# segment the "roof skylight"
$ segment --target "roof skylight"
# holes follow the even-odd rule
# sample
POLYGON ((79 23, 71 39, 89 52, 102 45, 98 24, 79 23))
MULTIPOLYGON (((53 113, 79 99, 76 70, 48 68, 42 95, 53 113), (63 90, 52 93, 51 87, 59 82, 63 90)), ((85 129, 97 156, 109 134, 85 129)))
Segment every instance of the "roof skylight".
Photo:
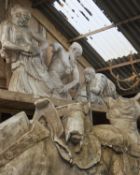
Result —
MULTIPOLYGON (((60 11, 67 17, 68 21, 80 34, 84 34, 91 31, 110 25, 111 23, 110 21, 99 8, 93 1, 94 0, 59 0, 60 3, 56 2, 54 3, 54 7, 59 11, 60 11)), ((131 53, 136 53, 136 51, 129 41, 127 39, 122 33, 118 31, 116 27, 94 35, 87 37, 87 41, 106 61, 113 58, 116 58, 129 55, 131 53)))

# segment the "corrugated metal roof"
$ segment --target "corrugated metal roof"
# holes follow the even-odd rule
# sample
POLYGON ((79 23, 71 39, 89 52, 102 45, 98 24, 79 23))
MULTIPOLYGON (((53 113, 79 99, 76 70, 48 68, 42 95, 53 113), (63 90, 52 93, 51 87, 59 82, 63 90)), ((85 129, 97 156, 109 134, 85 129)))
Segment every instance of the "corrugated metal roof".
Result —
MULTIPOLYGON (((94 0, 97 5, 103 10, 106 15, 112 22, 116 23, 120 21, 134 17, 140 15, 140 4, 139 0, 128 0, 130 1, 124 0, 94 0)), ((140 32, 140 19, 138 20, 129 22, 129 23, 122 25, 118 27, 119 29, 127 38, 138 52, 140 52, 140 38, 139 40, 140 32)), ((129 76, 132 72, 132 67, 130 66, 126 66, 122 68, 120 68, 115 70, 115 73, 120 75, 120 76, 124 78, 129 76)), ((125 92, 121 92, 121 94, 127 94, 125 95, 134 94, 140 91, 140 86, 139 86, 134 89, 130 91, 125 92)), ((116 64, 122 63, 126 61, 130 58, 126 57, 121 57, 123 58, 118 58, 117 60, 113 60, 113 63, 116 64)), ((140 64, 135 64, 135 67, 138 73, 140 72, 140 64)), ((136 59, 140 59, 140 55, 139 54, 132 56, 136 59)), ((128 88, 130 84, 128 85, 125 84, 125 87, 128 88)))
MULTIPOLYGON (((95 2, 104 12, 112 22, 116 23, 119 21, 121 21, 135 16, 140 15, 140 1, 138 0, 110 0, 95 0, 95 2)), ((140 32, 140 20, 136 20, 126 24, 119 27, 119 29, 127 38, 135 48, 139 53, 140 51, 140 38, 139 40, 140 32)))
MULTIPOLYGON (((98 7, 92 0, 84 1, 86 0, 60 0, 59 3, 57 2, 54 3, 55 8, 59 11, 65 15, 68 21, 80 34, 84 34, 88 32, 102 28, 102 27, 110 25, 111 23, 110 21, 98 7)), ((117 58, 125 55, 125 56, 130 54, 130 52, 135 53, 136 53, 136 51, 126 38, 125 38, 123 34, 116 29, 118 28, 114 28, 109 30, 108 30, 92 36, 87 37, 87 41, 105 60, 108 60, 112 58, 117 58)))
MULTIPOLYGON (((128 76, 132 76, 133 71, 134 71, 131 65, 126 65, 128 66, 124 66, 120 68, 113 69, 113 73, 116 75, 118 74, 120 77, 120 79, 124 79, 130 77, 128 76)), ((118 91, 120 94, 128 96, 129 95, 133 95, 140 91, 140 84, 133 89, 127 91, 123 91, 117 86, 118 91)), ((128 62, 126 61, 130 61, 130 56, 128 57, 124 56, 125 57, 121 57, 117 59, 113 59, 112 61, 112 65, 122 64, 128 62)), ((140 73, 140 63, 136 63, 138 64, 133 64, 133 65, 135 69, 138 74, 140 73)), ((122 87, 126 88, 126 89, 130 87, 133 84, 131 83, 121 83, 122 87)), ((140 54, 134 54, 132 55, 131 56, 132 56, 134 61, 136 60, 140 60, 140 54)), ((116 84, 116 80, 112 77, 111 76, 112 81, 116 84)), ((104 73, 106 74, 110 74, 109 70, 108 72, 104 73)))

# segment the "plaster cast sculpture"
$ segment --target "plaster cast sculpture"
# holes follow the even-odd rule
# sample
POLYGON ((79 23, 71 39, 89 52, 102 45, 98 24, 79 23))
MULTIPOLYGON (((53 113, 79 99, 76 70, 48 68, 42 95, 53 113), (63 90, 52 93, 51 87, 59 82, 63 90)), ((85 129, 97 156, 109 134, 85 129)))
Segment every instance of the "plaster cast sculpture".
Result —
POLYGON ((8 89, 11 91, 20 92, 29 94, 33 94, 35 96, 48 96, 50 93, 52 87, 48 72, 47 73, 47 68, 41 56, 41 51, 42 49, 47 47, 47 41, 43 38, 31 31, 29 27, 29 24, 31 17, 29 10, 25 9, 24 8, 17 5, 15 5, 11 10, 11 19, 9 22, 8 20, 4 22, 2 27, 1 44, 2 42, 1 56, 6 59, 6 62, 11 63, 12 72, 12 76, 10 80, 9 87, 8 89))
POLYGON ((118 94, 117 96, 116 88, 113 82, 107 78, 104 74, 99 73, 95 73, 95 70, 92 68, 87 68, 84 70, 84 74, 85 80, 84 85, 80 88, 77 99, 79 101, 89 101, 96 104, 104 104, 104 98, 109 97, 117 98, 118 94))
POLYGON ((36 110, 32 121, 28 120, 24 112, 18 114, 0 125, 1 132, 0 135, 0 175, 26 175, 37 175, 41 174, 50 175, 56 175, 56 171, 58 175, 66 175, 64 174, 73 175, 107 175, 107 170, 105 165, 102 161, 101 150, 101 146, 99 141, 94 135, 92 131, 92 125, 87 116, 88 110, 88 106, 78 103, 60 107, 54 108, 53 104, 46 99, 43 99, 36 102, 36 110))
POLYGON ((97 136, 101 143, 101 144, 105 146, 103 147, 110 148, 116 152, 116 154, 109 153, 107 154, 111 156, 109 157, 112 158, 108 161, 109 165, 111 160, 111 174, 122 175, 140 175, 140 137, 139 132, 137 126, 137 121, 140 115, 140 95, 139 93, 136 97, 128 99, 127 98, 119 97, 115 100, 111 98, 107 101, 107 104, 109 109, 107 113, 107 117, 112 125, 103 125, 95 126, 93 130, 94 130, 94 134, 97 136))
POLYGON ((82 47, 77 43, 75 42, 71 44, 68 51, 64 51, 66 50, 58 43, 55 43, 52 45, 53 49, 53 55, 51 63, 49 67, 49 70, 50 76, 54 82, 54 88, 60 96, 62 98, 70 99, 69 90, 75 87, 79 84, 80 80, 79 79, 79 73, 77 65, 77 60, 82 54, 82 47))
POLYGON ((136 125, 136 121, 140 113, 140 102, 139 104, 140 94, 134 98, 130 99, 125 99, 120 97, 116 100, 109 99, 107 102, 109 109, 107 116, 111 123, 110 125, 101 125, 93 126, 88 116, 89 108, 89 104, 75 103, 55 108, 49 99, 41 99, 35 102, 36 108, 33 118, 33 120, 29 121, 25 113, 22 112, 14 116, 10 119, 0 124, 0 175, 26 175, 38 175, 38 174, 53 175, 57 174, 62 175, 68 174, 69 175, 140 175, 140 159, 139 134, 136 125))

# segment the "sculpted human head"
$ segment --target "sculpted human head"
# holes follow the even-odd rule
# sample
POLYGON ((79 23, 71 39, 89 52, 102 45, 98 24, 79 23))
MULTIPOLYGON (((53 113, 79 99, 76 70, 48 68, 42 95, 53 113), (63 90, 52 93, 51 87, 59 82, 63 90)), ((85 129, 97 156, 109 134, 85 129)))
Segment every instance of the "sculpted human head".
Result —
POLYGON ((31 18, 31 13, 29 12, 30 11, 18 5, 15 5, 11 10, 12 23, 18 26, 23 27, 28 27, 29 22, 31 18))
POLYGON ((91 82, 91 81, 95 76, 96 72, 95 74, 95 69, 90 67, 89 67, 84 70, 84 74, 85 82, 87 83, 91 82))
POLYGON ((74 58, 72 59, 77 59, 78 58, 82 55, 83 51, 83 50, 80 44, 76 42, 73 42, 69 48, 70 57, 74 58))

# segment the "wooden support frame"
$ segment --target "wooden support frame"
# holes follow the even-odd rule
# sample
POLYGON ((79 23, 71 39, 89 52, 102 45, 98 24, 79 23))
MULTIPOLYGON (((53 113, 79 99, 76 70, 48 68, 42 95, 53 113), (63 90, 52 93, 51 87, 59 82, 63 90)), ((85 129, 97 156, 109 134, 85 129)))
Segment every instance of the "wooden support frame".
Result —
MULTIPOLYGON (((32 95, 15 92, 13 92, 6 90, 4 90, 0 89, 0 113, 9 113, 13 115, 19 112, 24 111, 28 114, 26 115, 33 115, 35 107, 34 102, 39 98, 34 98, 32 95)), ((62 106, 74 103, 76 103, 75 101, 71 101, 58 99, 49 97, 48 99, 53 102, 56 107, 58 106, 62 106)), ((94 111, 99 112, 106 112, 107 110, 108 109, 104 106, 98 105, 91 105, 91 109, 94 111)))
POLYGON ((135 16, 131 18, 118 22, 119 23, 109 25, 98 29, 84 34, 79 35, 79 36, 74 38, 68 41, 71 42, 76 41, 84 38, 89 36, 97 34, 110 29, 115 27, 119 27, 120 26, 128 23, 136 20, 140 19, 140 15, 136 15, 138 16, 135 16))
MULTIPOLYGON (((130 60, 119 64, 113 65, 111 67, 113 69, 120 68, 126 66, 128 66, 134 64, 140 63, 140 59, 135 59, 137 60, 130 60)), ((110 66, 102 68, 96 70, 96 72, 101 72, 110 71, 110 67, 110 66)))
POLYGON ((42 4, 42 3, 46 3, 51 4, 57 0, 42 0, 35 2, 34 4, 34 1, 32 6, 35 7, 36 7, 42 4))
POLYGON ((46 0, 41 0, 36 2, 32 1, 32 5, 34 8, 40 5, 41 5, 41 4, 46 2, 46 0))

